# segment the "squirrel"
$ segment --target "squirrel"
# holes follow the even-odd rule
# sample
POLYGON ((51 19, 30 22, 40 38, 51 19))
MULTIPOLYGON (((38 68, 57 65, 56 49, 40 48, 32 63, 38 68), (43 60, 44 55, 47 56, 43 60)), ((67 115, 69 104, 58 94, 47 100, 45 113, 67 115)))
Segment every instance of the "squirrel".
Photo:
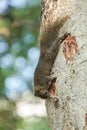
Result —
MULTIPOLYGON (((41 11, 42 17, 41 15, 42 20, 40 30, 40 56, 38 64, 35 70, 34 77, 34 95, 39 97, 43 99, 51 98, 52 96, 50 92, 52 86, 55 81, 56 83, 56 78, 54 77, 55 78, 50 77, 51 73, 51 70, 53 66, 54 62, 59 51, 60 44, 65 40, 68 35, 68 33, 64 33, 63 36, 59 37, 58 36, 59 31, 62 26, 63 28, 63 25, 69 17, 69 15, 64 16, 60 17, 59 21, 57 18, 55 21, 54 20, 52 25, 52 20, 53 18, 51 13, 50 12, 50 7, 48 3, 45 3, 47 2, 43 0, 42 5, 42 13, 41 11)), ((54 5, 51 8, 53 7, 53 12, 55 9, 55 4, 57 4, 53 2, 54 5)))
POLYGON ((55 83, 56 79, 55 77, 53 78, 50 77, 51 71, 51 69, 54 63, 56 57, 58 53, 60 44, 63 42, 68 35, 68 33, 65 33, 62 37, 58 38, 49 48, 44 54, 42 53, 40 53, 40 56, 38 64, 35 71, 34 78, 34 86, 35 84, 34 93, 35 91, 34 95, 39 97, 43 99, 50 98, 51 96, 49 90, 50 92, 50 84, 49 86, 50 81, 52 82, 54 81, 55 83))

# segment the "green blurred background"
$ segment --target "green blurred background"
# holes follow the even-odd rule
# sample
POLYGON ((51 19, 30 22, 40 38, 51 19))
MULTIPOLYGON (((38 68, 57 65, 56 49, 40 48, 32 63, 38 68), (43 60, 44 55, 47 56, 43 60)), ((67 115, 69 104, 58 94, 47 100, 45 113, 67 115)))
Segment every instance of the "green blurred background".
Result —
POLYGON ((50 130, 49 124, 47 120, 45 107, 44 102, 38 98, 33 97, 33 79, 35 67, 38 61, 39 55, 40 54, 39 47, 38 38, 39 34, 40 22, 40 17, 41 1, 39 0, 0 0, 0 130, 50 130))

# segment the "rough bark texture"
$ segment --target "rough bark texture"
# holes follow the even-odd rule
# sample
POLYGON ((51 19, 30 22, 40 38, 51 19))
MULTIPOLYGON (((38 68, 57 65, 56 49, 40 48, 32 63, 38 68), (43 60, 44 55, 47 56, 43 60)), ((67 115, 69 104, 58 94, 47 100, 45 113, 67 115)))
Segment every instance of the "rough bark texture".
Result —
POLYGON ((46 43, 48 43, 52 44, 56 39, 56 38, 60 36, 66 32, 68 32, 73 36, 74 36, 77 42, 78 47, 78 51, 71 60, 67 61, 67 60, 64 55, 63 50, 64 42, 60 47, 60 49, 53 67, 52 72, 52 76, 57 76, 56 87, 57 91, 56 92, 58 96, 58 101, 56 102, 52 101, 54 100, 48 99, 46 101, 46 105, 48 117, 50 123, 53 130, 86 130, 87 128, 87 77, 87 0, 43 0, 42 5, 43 5, 42 12, 42 20, 40 32, 40 42, 43 43, 43 49, 42 51, 49 48, 49 44, 46 43))

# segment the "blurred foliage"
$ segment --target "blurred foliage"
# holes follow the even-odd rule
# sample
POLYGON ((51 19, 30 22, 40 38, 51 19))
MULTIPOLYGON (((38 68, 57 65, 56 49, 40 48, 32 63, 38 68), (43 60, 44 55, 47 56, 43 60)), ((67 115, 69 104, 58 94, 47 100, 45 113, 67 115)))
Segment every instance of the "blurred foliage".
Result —
POLYGON ((50 127, 48 122, 46 118, 45 117, 41 118, 38 117, 34 118, 34 117, 26 121, 23 120, 22 119, 20 124, 22 125, 20 125, 18 129, 20 129, 20 126, 21 126, 22 129, 20 130, 24 129, 22 130, 50 130, 50 127))
POLYGON ((5 100, 7 99, 1 98, 0 101, 0 130, 16 130, 17 129, 18 121, 21 120, 20 118, 16 116, 13 112, 15 109, 15 103, 5 100))
MULTIPOLYGON (((0 13, 0 130, 49 130, 49 125, 46 118, 39 118, 32 121, 26 121, 26 120, 19 117, 16 112, 16 101, 20 100, 21 99, 24 92, 27 91, 31 90, 32 93, 33 81, 33 75, 34 71, 39 55, 38 43, 38 39, 40 23, 40 8, 41 8, 40 4, 40 0, 36 1, 37 0, 21 0, 19 5, 21 5, 21 2, 25 1, 25 4, 19 7, 11 3, 14 0, 0 0, 2 2, 6 1, 5 8, 3 5, 3 8, 1 12, 0 13)), ((14 2, 18 2, 19 1, 15 0, 14 2)), ((1 6, 1 2, 0 4, 0 8, 1 6)))
MULTIPOLYGON (((0 67, 0 88, 1 92, 3 91, 5 87, 5 82, 4 84, 5 79, 9 76, 20 75, 19 68, 16 67, 19 65, 15 65, 17 60, 17 59, 21 57, 22 59, 26 61, 26 66, 31 64, 30 63, 29 59, 30 60, 28 56, 28 52, 31 48, 36 47, 38 47, 38 37, 40 21, 40 3, 39 1, 37 5, 31 6, 28 5, 34 2, 30 1, 28 3, 28 0, 27 1, 28 4, 22 8, 17 8, 10 5, 10 1, 12 0, 8 0, 8 3, 6 9, 1 13, 0 18, 0 49, 0 62, 1 60, 0 67), (2 46, 1 43, 4 43, 2 46)), ((26 82, 28 87, 29 87, 29 83, 31 79, 30 78, 28 83, 28 81, 26 82)), ((20 65, 21 67, 21 62, 20 65)))

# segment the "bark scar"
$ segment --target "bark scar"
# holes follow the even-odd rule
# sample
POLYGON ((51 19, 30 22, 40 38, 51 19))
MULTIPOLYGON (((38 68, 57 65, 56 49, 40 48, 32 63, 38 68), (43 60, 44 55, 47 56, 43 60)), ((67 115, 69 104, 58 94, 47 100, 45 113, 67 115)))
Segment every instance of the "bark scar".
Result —
POLYGON ((69 32, 68 35, 66 39, 64 40, 63 51, 64 57, 65 55, 66 62, 73 60, 73 59, 75 55, 78 51, 78 47, 77 42, 75 36, 71 36, 71 35, 69 32))
POLYGON ((87 126, 87 112, 85 115, 85 126, 87 126))

